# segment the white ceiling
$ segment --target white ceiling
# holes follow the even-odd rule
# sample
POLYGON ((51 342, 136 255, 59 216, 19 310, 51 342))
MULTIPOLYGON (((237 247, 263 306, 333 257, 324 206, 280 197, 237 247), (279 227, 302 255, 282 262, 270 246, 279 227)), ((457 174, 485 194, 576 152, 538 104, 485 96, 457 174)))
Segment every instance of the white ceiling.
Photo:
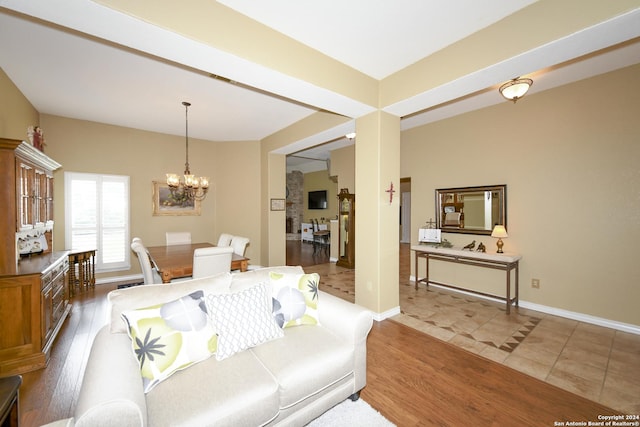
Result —
POLYGON ((350 0, 326 0, 319 2, 292 0, 257 1, 253 0, 218 0, 223 4, 290 37, 364 73, 379 80, 392 74, 490 25, 537 0, 485 0, 480 2, 476 0, 458 0, 451 2, 428 0, 396 0, 392 1, 350 0))
MULTIPOLYGON (((217 141, 259 140, 321 109, 356 118, 371 111, 371 107, 193 41, 104 7, 89 0, 0 0, 0 66, 39 112, 177 135, 184 135, 184 99, 192 103, 189 113, 189 136, 217 141), (211 74, 223 75, 243 84, 214 79, 211 74)), ((220 0, 219 2, 354 68, 376 79, 381 79, 535 2, 531 0, 461 0, 453 2, 418 0, 375 1, 367 0, 326 0, 322 2, 304 2, 297 0, 252 1, 248 0, 220 0)), ((534 77, 533 93, 640 62, 640 8, 620 17, 476 72, 409 99, 385 107, 385 111, 404 117, 400 125, 405 129, 503 101, 495 90, 498 83, 523 74, 534 77), (611 49, 596 55, 592 53, 634 39, 618 49, 611 49)), ((312 158, 327 158, 330 145, 318 146, 328 141, 342 145, 349 142, 340 137, 355 127, 351 123, 293 144, 282 152, 312 158), (317 147, 312 151, 298 152, 309 147, 317 147)), ((303 168, 304 159, 291 157, 288 163, 303 168)))

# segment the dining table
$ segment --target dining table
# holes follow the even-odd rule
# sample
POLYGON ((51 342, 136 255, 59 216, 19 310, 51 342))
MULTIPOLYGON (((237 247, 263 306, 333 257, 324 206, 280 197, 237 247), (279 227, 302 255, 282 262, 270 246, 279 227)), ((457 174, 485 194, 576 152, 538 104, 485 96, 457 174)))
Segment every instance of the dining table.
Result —
MULTIPOLYGON (((147 248, 148 253, 152 264, 158 271, 162 279, 163 283, 170 283, 172 279, 188 277, 192 276, 193 266, 193 256, 195 249, 215 246, 217 245, 205 242, 203 243, 198 243, 158 246, 152 246, 147 248)), ((249 258, 233 253, 231 264, 231 270, 239 270, 243 272, 247 270, 249 258)))

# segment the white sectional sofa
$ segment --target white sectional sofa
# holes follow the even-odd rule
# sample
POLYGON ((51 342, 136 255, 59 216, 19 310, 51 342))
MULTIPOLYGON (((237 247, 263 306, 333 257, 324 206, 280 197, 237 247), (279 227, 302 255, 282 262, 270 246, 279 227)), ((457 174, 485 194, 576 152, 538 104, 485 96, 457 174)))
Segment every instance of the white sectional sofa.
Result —
MULTIPOLYGON (((141 378, 141 369, 128 332, 137 308, 162 306, 201 289, 206 298, 197 300, 201 309, 205 300, 209 320, 214 309, 223 314, 226 320, 242 310, 233 307, 227 313, 214 304, 215 300, 233 303, 247 293, 274 292, 274 280, 296 278, 305 272, 299 267, 272 267, 242 273, 221 275, 171 284, 140 286, 114 291, 109 294, 110 319, 97 335, 93 344, 73 418, 58 421, 50 425, 59 426, 231 426, 300 426, 304 425, 346 398, 356 399, 366 383, 366 339, 372 325, 372 313, 361 307, 314 289, 317 293, 311 316, 307 305, 305 316, 288 324, 287 313, 275 323, 280 336, 268 338, 263 342, 235 352, 219 360, 224 338, 235 333, 235 325, 222 327, 222 323, 208 323, 217 335, 218 353, 177 371, 144 392, 151 383, 141 378)), ((274 301, 269 314, 280 309, 278 302, 274 301)))

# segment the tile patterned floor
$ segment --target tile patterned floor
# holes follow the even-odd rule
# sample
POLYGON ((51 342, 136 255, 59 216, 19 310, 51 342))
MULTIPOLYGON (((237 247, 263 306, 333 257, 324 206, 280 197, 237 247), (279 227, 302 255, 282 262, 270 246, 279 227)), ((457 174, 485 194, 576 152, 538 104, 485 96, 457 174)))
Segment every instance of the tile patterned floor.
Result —
MULTIPOLYGON (((627 415, 640 414, 640 336, 521 308, 512 309, 511 314, 506 316, 504 304, 431 286, 427 289, 422 285, 416 290, 413 282, 409 282, 409 245, 401 245, 400 276, 400 302, 401 314, 394 316, 395 320, 438 338, 557 386, 610 407, 627 415)), ((305 271, 321 273, 320 289, 353 302, 355 298, 355 282, 354 271, 337 267, 333 263, 305 267, 305 271)))

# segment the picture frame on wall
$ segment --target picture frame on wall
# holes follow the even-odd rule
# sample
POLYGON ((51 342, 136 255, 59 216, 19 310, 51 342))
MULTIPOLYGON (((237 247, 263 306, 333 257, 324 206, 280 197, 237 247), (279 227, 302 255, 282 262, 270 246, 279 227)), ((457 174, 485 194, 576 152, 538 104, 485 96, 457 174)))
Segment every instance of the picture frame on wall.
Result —
POLYGON ((201 216, 201 203, 197 200, 180 200, 173 196, 166 182, 153 181, 153 216, 201 216))
POLYGON ((271 211, 284 211, 285 209, 285 199, 276 198, 272 198, 271 201, 271 208, 270 206, 271 211))

